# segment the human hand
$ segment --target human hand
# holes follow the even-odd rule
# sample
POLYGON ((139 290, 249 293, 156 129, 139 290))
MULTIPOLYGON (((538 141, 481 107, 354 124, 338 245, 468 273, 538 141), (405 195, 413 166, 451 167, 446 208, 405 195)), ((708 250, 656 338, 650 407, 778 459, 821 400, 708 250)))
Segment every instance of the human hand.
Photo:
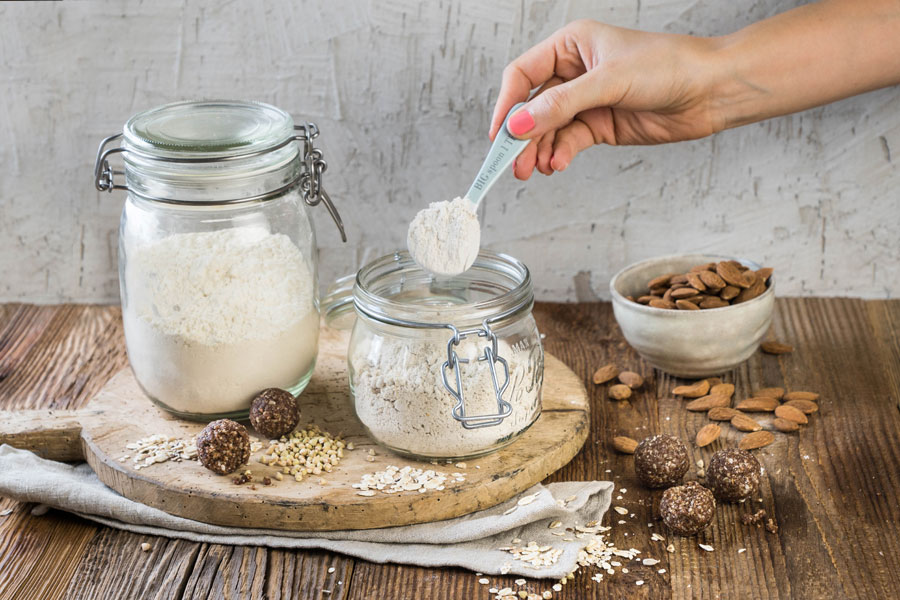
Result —
POLYGON ((532 88, 540 88, 537 95, 511 117, 508 126, 512 135, 533 140, 516 160, 514 171, 517 179, 528 179, 535 168, 546 175, 565 170, 577 153, 595 144, 625 145, 632 144, 654 144, 701 138, 722 129, 724 124, 716 123, 709 91, 712 85, 706 64, 712 44, 710 40, 680 35, 648 33, 610 26, 595 21, 583 20, 570 23, 508 65, 504 71, 501 89, 494 110, 490 132, 493 140, 511 106, 527 99, 532 88))

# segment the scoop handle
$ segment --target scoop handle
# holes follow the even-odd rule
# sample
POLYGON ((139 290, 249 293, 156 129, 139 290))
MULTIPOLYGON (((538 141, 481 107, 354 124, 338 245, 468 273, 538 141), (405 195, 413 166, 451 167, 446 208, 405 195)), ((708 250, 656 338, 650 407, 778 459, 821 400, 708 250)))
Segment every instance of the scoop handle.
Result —
POLYGON ((510 110, 498 132, 487 156, 466 196, 472 203, 475 209, 499 177, 512 163, 528 144, 530 140, 521 140, 513 136, 507 128, 507 123, 511 115, 526 103, 522 102, 517 104, 510 110))

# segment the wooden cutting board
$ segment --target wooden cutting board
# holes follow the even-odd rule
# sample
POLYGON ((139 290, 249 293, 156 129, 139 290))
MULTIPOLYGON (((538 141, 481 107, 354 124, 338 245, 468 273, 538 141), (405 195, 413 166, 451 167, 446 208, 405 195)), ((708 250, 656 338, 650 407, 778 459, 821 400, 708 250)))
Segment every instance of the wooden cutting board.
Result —
POLYGON ((71 411, 0 411, 0 442, 34 451, 48 459, 70 461, 87 460, 101 481, 124 496, 178 516, 219 525, 294 530, 368 529, 448 519, 493 506, 531 487, 569 462, 578 452, 589 434, 589 406, 586 392, 579 378, 554 356, 546 355, 542 414, 530 429, 508 447, 484 457, 465 461, 465 470, 452 464, 433 465, 404 458, 383 449, 366 436, 351 410, 346 367, 347 333, 326 328, 322 330, 318 365, 310 384, 300 397, 302 425, 313 422, 332 434, 342 433, 357 449, 348 452, 333 473, 322 473, 323 485, 315 475, 296 483, 290 475, 268 487, 260 484, 263 477, 274 476, 276 469, 256 461, 262 451, 252 454, 249 465, 256 489, 232 483, 232 476, 217 476, 195 461, 163 462, 135 471, 131 460, 119 461, 122 456, 132 454, 125 445, 157 433, 188 439, 203 429, 203 424, 178 419, 153 405, 141 392, 129 368, 117 373, 83 410, 71 411), (362 497, 351 487, 362 475, 384 469, 388 464, 465 473, 466 481, 449 483, 444 490, 421 493, 415 491, 362 497), (365 461, 368 449, 376 450, 375 462, 365 461))

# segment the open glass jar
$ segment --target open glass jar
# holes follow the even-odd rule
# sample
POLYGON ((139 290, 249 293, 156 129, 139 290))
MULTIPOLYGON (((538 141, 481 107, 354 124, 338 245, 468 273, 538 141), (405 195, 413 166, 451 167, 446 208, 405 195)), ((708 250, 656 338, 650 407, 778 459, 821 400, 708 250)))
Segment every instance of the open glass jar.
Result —
POLYGON ((396 452, 418 458, 457 459, 481 455, 507 445, 529 428, 540 415, 543 372, 543 350, 533 314, 533 289, 526 265, 508 256, 482 250, 471 269, 458 276, 438 279, 419 268, 405 251, 374 260, 358 272, 352 295, 357 315, 351 338, 348 357, 353 408, 372 439, 396 452))
POLYGON ((253 397, 264 388, 279 387, 298 394, 311 378, 317 354, 319 318, 315 235, 308 207, 324 202, 345 239, 341 220, 320 183, 326 165, 321 152, 312 145, 319 132, 313 123, 296 126, 288 114, 272 106, 251 102, 209 101, 170 104, 135 115, 125 124, 124 133, 105 139, 100 147, 94 172, 97 190, 127 189, 119 236, 119 272, 123 322, 129 359, 137 381, 153 402, 181 417, 200 420, 246 417, 253 397), (115 153, 123 154, 124 172, 113 170, 108 159, 115 153), (121 147, 105 148, 111 141, 122 137, 121 147), (113 180, 124 174, 124 185, 113 180))

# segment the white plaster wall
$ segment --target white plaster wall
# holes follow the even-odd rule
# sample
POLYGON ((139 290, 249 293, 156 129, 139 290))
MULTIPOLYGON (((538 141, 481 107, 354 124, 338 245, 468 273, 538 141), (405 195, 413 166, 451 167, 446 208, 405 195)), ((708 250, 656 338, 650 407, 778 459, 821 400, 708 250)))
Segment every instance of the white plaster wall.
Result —
MULTIPOLYGON (((317 211, 323 280, 354 270, 369 259, 404 245, 407 220, 427 201, 450 198, 466 190, 488 146, 487 127, 502 68, 512 58, 571 19, 591 17, 627 27, 697 34, 722 34, 797 4, 790 1, 723 2, 714 0, 517 1, 512 0, 235 2, 2 3, 0 9, 0 301, 117 301, 116 232, 123 196, 94 192, 90 173, 97 143, 137 111, 178 99, 224 97, 262 100, 319 123, 330 168, 326 184, 347 222, 350 242, 342 246, 324 210, 317 211)), ((532 267, 539 297, 550 301, 605 297, 608 277, 628 262, 672 252, 711 251, 753 258, 777 269, 781 294, 896 297, 900 292, 900 89, 886 89, 808 112, 734 130, 697 142, 655 147, 594 149, 581 156, 566 173, 521 183, 508 176, 494 188, 482 213, 485 244, 519 257, 532 267)))

